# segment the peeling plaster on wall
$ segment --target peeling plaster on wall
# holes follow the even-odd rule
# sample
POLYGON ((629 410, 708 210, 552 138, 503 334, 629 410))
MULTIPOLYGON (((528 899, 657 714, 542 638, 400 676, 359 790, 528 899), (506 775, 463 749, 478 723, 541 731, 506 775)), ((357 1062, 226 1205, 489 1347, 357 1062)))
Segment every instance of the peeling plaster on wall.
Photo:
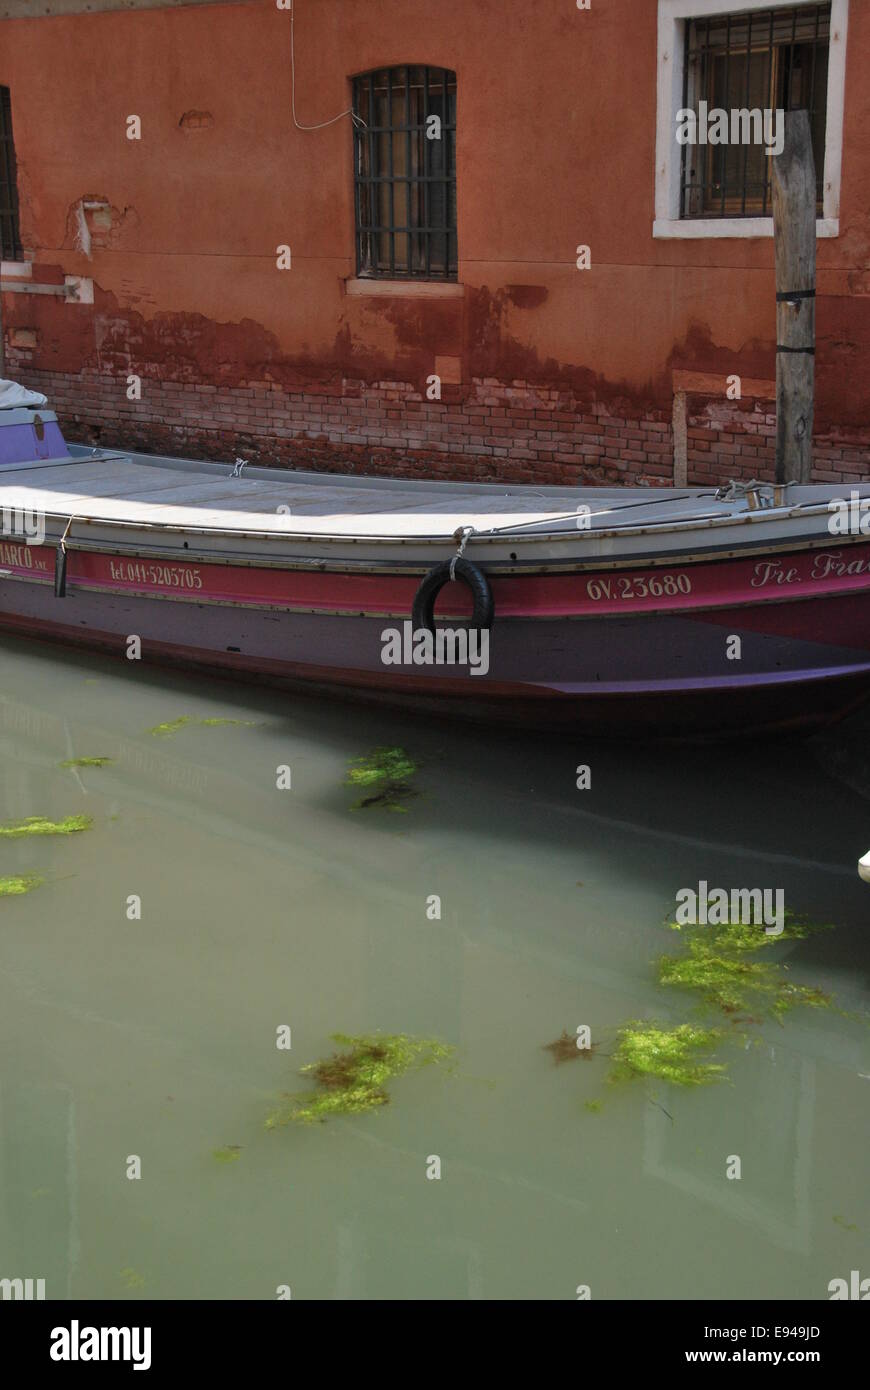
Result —
POLYGON ((91 253, 91 238, 84 206, 84 201, 80 200, 75 206, 72 213, 75 227, 74 236, 74 247, 90 259, 91 253))
POLYGON ((110 204, 109 200, 103 196, 94 194, 84 194, 68 211, 64 245, 91 259, 95 251, 106 249, 115 249, 123 244, 123 235, 126 230, 138 227, 140 220, 135 208, 126 205, 122 210, 110 204))

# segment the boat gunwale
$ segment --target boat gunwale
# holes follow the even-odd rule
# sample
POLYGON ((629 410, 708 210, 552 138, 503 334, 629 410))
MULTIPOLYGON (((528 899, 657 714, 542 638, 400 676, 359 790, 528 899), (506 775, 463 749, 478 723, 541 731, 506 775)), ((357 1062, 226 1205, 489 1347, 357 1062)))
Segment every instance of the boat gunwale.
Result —
MULTIPOLYGON (((175 535, 316 544, 399 546, 430 545, 444 546, 456 543, 456 532, 396 536, 375 533, 309 532, 286 530, 263 530, 129 519, 81 515, 76 512, 49 510, 31 507, 59 525, 73 524, 94 527, 102 526, 175 535)), ((595 528, 576 527, 569 529, 517 533, 508 528, 472 532, 466 545, 522 544, 568 542, 582 537, 598 541, 717 529, 728 526, 808 519, 831 511, 826 503, 800 503, 791 508, 769 508, 717 517, 695 518, 634 526, 595 528)), ((869 538, 860 534, 828 539, 841 543, 869 538)), ((798 535, 787 538, 800 546, 806 537, 798 535)), ((75 541, 67 540, 67 549, 75 549, 75 541)), ((544 526, 547 522, 532 522, 527 525, 544 526)), ((0 489, 0 511, 2 507, 2 493, 0 489)))
MULTIPOLYGON (((716 564, 759 556, 799 553, 823 549, 832 543, 828 538, 809 535, 798 537, 787 535, 774 540, 750 542, 737 548, 721 547, 689 552, 657 551, 613 557, 599 556, 572 557, 522 562, 486 558, 491 573, 498 576, 566 576, 616 570, 657 569, 716 564)), ((194 563, 224 567, 350 574, 412 576, 425 574, 431 566, 431 557, 421 557, 401 565, 372 558, 355 560, 326 556, 287 555, 278 557, 262 554, 197 551, 149 547, 147 541, 122 547, 112 538, 84 543, 67 536, 63 546, 68 553, 116 555, 120 558, 162 561, 166 563, 194 563)), ((870 545, 870 538, 858 535, 837 538, 837 546, 870 545)), ((46 536, 45 549, 57 545, 54 539, 46 536)), ((17 544, 34 548, 32 541, 19 540, 17 544)))

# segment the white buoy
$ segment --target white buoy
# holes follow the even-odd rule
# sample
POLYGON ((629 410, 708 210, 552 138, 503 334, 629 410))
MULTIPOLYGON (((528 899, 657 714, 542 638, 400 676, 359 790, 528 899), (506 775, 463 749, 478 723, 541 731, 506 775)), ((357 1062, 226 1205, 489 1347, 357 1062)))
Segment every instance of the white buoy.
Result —
POLYGON ((858 871, 861 878, 866 882, 870 882, 870 850, 858 862, 858 871))

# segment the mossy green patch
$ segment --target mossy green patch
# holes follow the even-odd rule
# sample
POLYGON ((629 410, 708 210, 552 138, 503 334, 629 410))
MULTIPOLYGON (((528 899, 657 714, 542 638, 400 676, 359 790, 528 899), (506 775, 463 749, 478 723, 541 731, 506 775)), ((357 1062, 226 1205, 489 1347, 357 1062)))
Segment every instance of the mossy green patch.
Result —
POLYGON ((615 1083, 639 1076, 651 1077, 684 1087, 694 1087, 722 1079, 727 1067, 702 1059, 712 1052, 721 1036, 720 1030, 699 1028, 687 1023, 667 1028, 654 1022, 631 1020, 618 1030, 609 1079, 615 1083))
POLYGON ((275 1111, 266 1121, 267 1129, 294 1121, 304 1123, 321 1122, 334 1115, 362 1113, 388 1103, 387 1082, 413 1069, 447 1060, 456 1049, 435 1039, 416 1038, 406 1035, 372 1035, 352 1036, 336 1032, 331 1039, 348 1049, 301 1068, 303 1074, 312 1076, 318 1083, 319 1090, 313 1093, 286 1096, 290 1104, 275 1111))
POLYGON ((816 931, 830 929, 813 925, 786 911, 783 931, 776 936, 766 934, 762 927, 739 923, 719 925, 672 927, 682 932, 684 951, 678 955, 664 955, 656 962, 660 984, 697 992, 703 1002, 728 1014, 762 1012, 778 1019, 797 1006, 826 1007, 833 1001, 820 989, 794 983, 788 979, 785 966, 778 962, 748 960, 747 956, 783 941, 801 939, 816 931))
POLYGON ((237 1145, 229 1145, 222 1148, 213 1150, 213 1156, 215 1160, 221 1163, 230 1163, 236 1161, 240 1158, 241 1146, 237 1145))
POLYGON ((858 1227, 857 1224, 847 1222, 844 1216, 835 1214, 832 1218, 834 1222, 846 1231, 854 1233, 858 1231, 858 1227))
POLYGON ((213 727, 232 725, 253 726, 255 721, 226 718, 200 718, 193 716, 182 716, 174 720, 150 728, 147 732, 156 736, 170 736, 186 726, 213 727))
POLYGON ((69 816, 60 822, 53 822, 41 817, 29 817, 22 821, 0 825, 0 836, 15 838, 24 836, 59 835, 66 835, 84 831, 93 827, 93 820, 90 816, 69 816))
MULTIPOLYGON (((833 929, 830 924, 815 924, 786 910, 781 933, 768 935, 761 926, 741 922, 703 925, 666 924, 681 935, 679 952, 659 957, 656 963, 659 984, 693 993, 704 1011, 716 1010, 729 1016, 730 1023, 761 1023, 766 1015, 780 1021, 794 1007, 829 1007, 833 1001, 822 990, 790 981, 786 962, 751 957, 781 942, 799 940, 820 931, 833 929)), ((629 1021, 618 1030, 607 1080, 615 1082, 644 1077, 683 1087, 697 1087, 724 1080, 728 1066, 716 1059, 720 1044, 736 1038, 733 1030, 684 1022, 669 1027, 653 1021, 629 1021)), ((565 1032, 548 1047, 557 1061, 569 1059, 574 1040, 565 1032)), ((598 1102, 585 1102, 587 1110, 598 1102)))
POLYGON ((0 878, 0 897, 26 894, 41 886, 46 880, 40 875, 23 875, 0 878))
POLYGON ((78 768, 101 768, 115 761, 109 757, 82 757, 65 760, 58 765, 63 769, 78 768))
POLYGON ((400 804, 401 799, 418 794, 410 785, 410 780, 417 772, 417 766, 403 748, 378 747, 368 754, 351 760, 345 785, 368 793, 351 807, 355 811, 375 804, 394 812, 405 813, 407 808, 400 804))

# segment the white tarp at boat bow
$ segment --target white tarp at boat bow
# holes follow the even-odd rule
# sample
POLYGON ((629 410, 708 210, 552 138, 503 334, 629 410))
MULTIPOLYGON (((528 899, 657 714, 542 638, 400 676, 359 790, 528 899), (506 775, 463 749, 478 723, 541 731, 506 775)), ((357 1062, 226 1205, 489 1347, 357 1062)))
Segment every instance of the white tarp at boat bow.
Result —
POLYGON ((13 381, 0 378, 0 409, 6 409, 26 407, 43 408, 47 405, 47 397, 43 394, 29 389, 13 381))

